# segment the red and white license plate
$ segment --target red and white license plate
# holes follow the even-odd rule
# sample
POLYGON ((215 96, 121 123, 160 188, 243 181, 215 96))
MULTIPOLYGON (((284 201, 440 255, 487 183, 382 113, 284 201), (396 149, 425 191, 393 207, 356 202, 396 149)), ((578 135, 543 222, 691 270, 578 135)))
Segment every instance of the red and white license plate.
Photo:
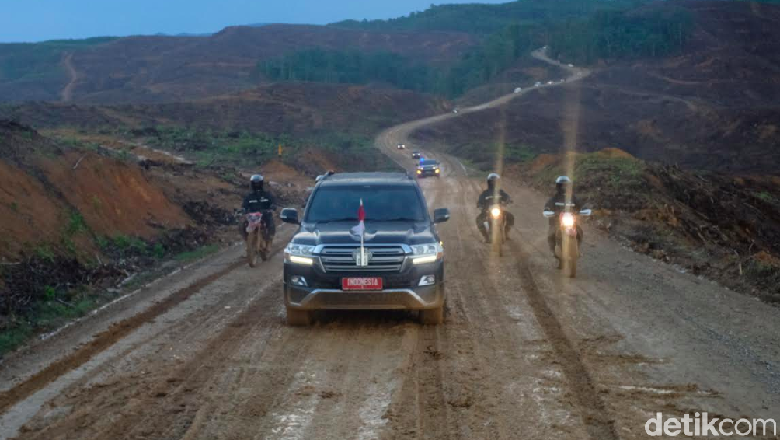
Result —
POLYGON ((367 278, 342 278, 342 289, 346 291, 351 290, 382 290, 382 278, 372 277, 367 278))

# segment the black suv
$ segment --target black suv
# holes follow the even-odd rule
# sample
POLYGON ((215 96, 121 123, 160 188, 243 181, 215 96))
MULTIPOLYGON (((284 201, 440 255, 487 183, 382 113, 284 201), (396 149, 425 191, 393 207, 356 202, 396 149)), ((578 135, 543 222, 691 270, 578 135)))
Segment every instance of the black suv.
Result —
POLYGON ((435 210, 433 220, 429 216, 426 201, 414 178, 405 174, 373 173, 345 173, 326 176, 319 181, 310 197, 301 222, 296 209, 284 209, 281 214, 282 221, 300 225, 299 229, 285 249, 284 274, 284 299, 287 310, 287 322, 292 325, 310 324, 313 309, 402 309, 419 310, 422 323, 437 324, 443 322, 444 291, 443 248, 434 225, 449 220, 449 211, 445 208, 435 210))
POLYGON ((440 165, 438 161, 431 159, 420 159, 419 164, 416 169, 416 173, 417 177, 424 177, 431 176, 440 177, 440 165))

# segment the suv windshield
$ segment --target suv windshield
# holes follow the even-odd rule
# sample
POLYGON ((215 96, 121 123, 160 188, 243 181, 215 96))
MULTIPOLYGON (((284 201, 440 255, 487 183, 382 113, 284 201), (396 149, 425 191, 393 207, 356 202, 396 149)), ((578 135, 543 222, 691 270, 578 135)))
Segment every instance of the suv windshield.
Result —
POLYGON ((363 199, 366 221, 407 221, 422 222, 427 221, 427 213, 422 199, 417 191, 413 186, 364 185, 357 185, 353 187, 340 186, 322 187, 315 192, 306 214, 305 222, 316 223, 320 222, 357 221, 358 211, 361 199, 363 199))
POLYGON ((438 162, 435 160, 421 160, 420 163, 421 166, 427 166, 434 165, 438 165, 438 162))

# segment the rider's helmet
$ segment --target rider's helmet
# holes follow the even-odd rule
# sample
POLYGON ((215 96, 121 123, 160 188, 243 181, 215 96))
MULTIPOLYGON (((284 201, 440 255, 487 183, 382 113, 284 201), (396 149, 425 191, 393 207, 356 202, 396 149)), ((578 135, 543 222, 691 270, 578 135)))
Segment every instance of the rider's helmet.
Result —
POLYGON ((488 189, 492 191, 496 190, 496 186, 499 179, 500 181, 500 176, 496 173, 490 173, 487 177, 487 181, 488 189))
POLYGON ((556 186, 556 192, 560 194, 564 194, 572 184, 571 179, 567 176, 560 176, 555 180, 556 186))
POLYGON ((263 186, 264 180, 263 176, 258 174, 256 174, 250 177, 250 183, 252 191, 261 191, 263 190, 263 186))

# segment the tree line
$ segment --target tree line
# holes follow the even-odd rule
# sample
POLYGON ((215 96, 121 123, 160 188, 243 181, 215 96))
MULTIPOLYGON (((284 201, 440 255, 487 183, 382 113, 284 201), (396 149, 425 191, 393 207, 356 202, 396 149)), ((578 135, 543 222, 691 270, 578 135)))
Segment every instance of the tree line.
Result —
POLYGON ((364 84, 380 82, 405 89, 456 97, 475 87, 488 83, 536 48, 547 45, 553 57, 582 64, 589 64, 601 59, 625 59, 641 57, 659 57, 681 52, 684 48, 693 26, 692 16, 686 9, 666 7, 639 13, 628 10, 605 10, 597 11, 585 18, 573 18, 551 22, 512 23, 484 38, 482 43, 449 66, 437 66, 414 61, 401 55, 389 52, 363 52, 355 50, 327 50, 316 48, 297 51, 258 63, 256 73, 275 81, 297 81, 364 84))

